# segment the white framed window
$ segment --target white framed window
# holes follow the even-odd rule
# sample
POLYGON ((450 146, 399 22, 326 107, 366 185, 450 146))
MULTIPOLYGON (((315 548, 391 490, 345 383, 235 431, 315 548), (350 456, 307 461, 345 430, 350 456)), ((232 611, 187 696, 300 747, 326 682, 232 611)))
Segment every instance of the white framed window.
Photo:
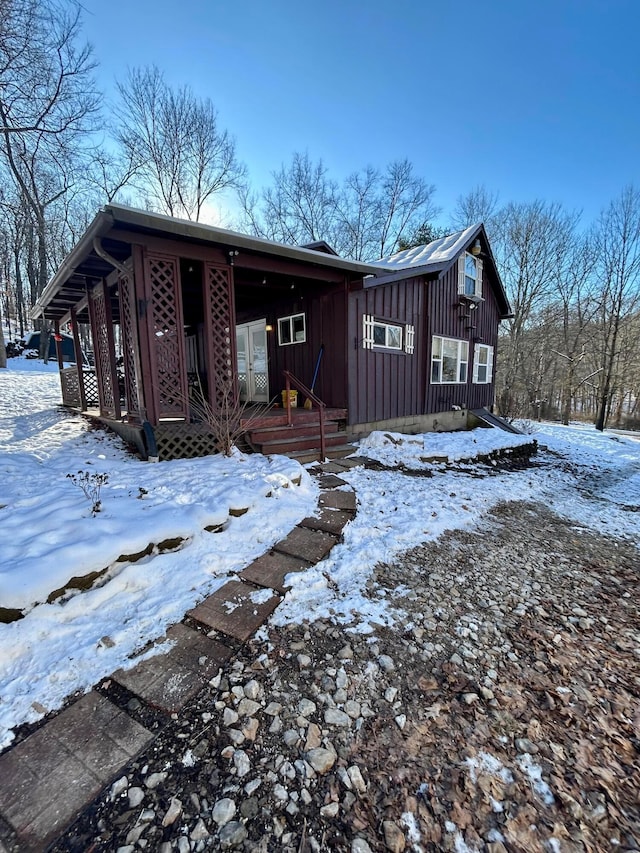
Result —
POLYGON ((494 350, 492 346, 477 343, 474 347, 473 383, 478 384, 489 384, 492 380, 493 364, 494 350))
POLYGON ((414 351, 415 330, 414 325, 394 323, 378 319, 371 315, 363 314, 363 329, 362 346, 366 349, 381 349, 403 351, 411 355, 414 351))
POLYGON ((395 325, 375 320, 373 324, 373 343, 374 347, 381 347, 398 350, 402 350, 403 334, 402 326, 395 325))
POLYGON ((459 256, 458 263, 458 294, 464 296, 482 298, 482 277, 483 263, 481 259, 467 252, 459 256))
POLYGON ((302 343, 306 341, 306 328, 305 313, 278 318, 278 341, 280 346, 302 343))
POLYGON ((431 384, 463 384, 467 382, 468 372, 468 358, 469 346, 467 341, 437 336, 432 337, 431 384))

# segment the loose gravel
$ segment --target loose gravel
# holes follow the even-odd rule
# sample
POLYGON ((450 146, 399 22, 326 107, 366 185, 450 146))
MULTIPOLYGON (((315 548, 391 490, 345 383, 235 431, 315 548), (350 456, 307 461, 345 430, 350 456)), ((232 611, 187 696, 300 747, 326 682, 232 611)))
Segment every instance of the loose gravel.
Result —
POLYGON ((640 623, 637 605, 639 553, 635 544, 607 538, 556 516, 543 506, 521 502, 500 505, 485 517, 483 530, 450 533, 376 567, 367 595, 391 598, 397 614, 395 627, 374 626, 373 634, 360 634, 326 620, 263 629, 178 717, 171 720, 154 742, 52 848, 57 853, 72 851, 266 851, 491 851, 587 851, 640 849, 640 702, 640 623))

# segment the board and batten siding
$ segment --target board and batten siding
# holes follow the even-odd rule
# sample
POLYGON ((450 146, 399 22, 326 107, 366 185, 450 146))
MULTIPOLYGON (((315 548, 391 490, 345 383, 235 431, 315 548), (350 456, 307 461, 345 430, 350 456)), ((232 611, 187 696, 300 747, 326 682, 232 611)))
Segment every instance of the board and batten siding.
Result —
MULTIPOLYGON (((348 418, 350 424, 367 423, 412 415, 422 410, 425 384, 425 360, 424 285, 421 277, 352 292, 349 296, 347 355, 348 367, 348 418), (398 324, 404 327, 408 324, 414 327, 414 353, 375 348, 369 349, 363 346, 363 315, 373 316, 377 320, 398 324)), ((403 347, 405 339, 403 327, 403 347)))
POLYGON ((494 366, 493 374, 495 378, 495 359, 499 318, 498 307, 487 270, 487 264, 483 265, 482 300, 474 311, 469 311, 466 305, 461 305, 458 293, 458 267, 456 261, 440 279, 426 282, 427 311, 429 318, 429 327, 426 344, 426 402, 425 413, 435 413, 448 410, 455 406, 471 409, 492 406, 494 398, 494 380, 486 384, 472 384, 474 346, 477 342, 494 347, 494 366), (432 339, 434 335, 439 335, 469 342, 469 363, 467 384, 430 384, 432 339), (465 319, 464 315, 470 315, 471 320, 465 319))
POLYGON ((320 348, 324 343, 324 350, 314 391, 321 400, 331 407, 345 408, 347 404, 345 347, 346 337, 346 297, 344 287, 323 293, 305 294, 303 298, 292 299, 262 308, 253 315, 245 312, 242 322, 265 317, 272 330, 267 333, 270 397, 277 397, 285 387, 283 370, 287 369, 308 387, 311 386, 320 348), (298 314, 305 314, 306 342, 280 346, 278 342, 278 318, 298 314))

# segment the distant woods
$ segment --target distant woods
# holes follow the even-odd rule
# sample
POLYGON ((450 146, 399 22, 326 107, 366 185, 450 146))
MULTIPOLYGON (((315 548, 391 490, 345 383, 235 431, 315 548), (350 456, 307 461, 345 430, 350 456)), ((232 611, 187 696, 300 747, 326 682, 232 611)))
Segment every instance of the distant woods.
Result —
POLYGON ((299 151, 275 167, 264 187, 255 185, 211 99, 198 97, 188 85, 173 86, 157 67, 134 68, 122 73, 112 102, 107 102, 95 84, 96 61, 82 34, 81 7, 70 0, 0 0, 0 317, 14 338, 30 327, 29 311, 50 277, 103 203, 116 201, 195 221, 221 220, 230 227, 284 243, 302 244, 325 239, 341 256, 369 262, 483 220, 515 315, 502 326, 499 350, 497 405, 502 414, 521 417, 584 418, 597 424, 640 425, 640 192, 632 186, 622 189, 593 224, 554 201, 509 202, 482 185, 461 196, 451 212, 438 208, 435 185, 402 156, 386 164, 367 164, 345 176, 335 176, 323 160, 299 151))

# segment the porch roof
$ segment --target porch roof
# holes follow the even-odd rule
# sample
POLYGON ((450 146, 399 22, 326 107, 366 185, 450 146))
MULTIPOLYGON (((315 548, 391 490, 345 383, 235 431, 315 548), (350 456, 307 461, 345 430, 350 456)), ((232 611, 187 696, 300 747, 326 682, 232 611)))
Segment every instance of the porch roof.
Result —
POLYGON ((382 273, 377 265, 343 259, 325 251, 279 243, 210 225, 179 219, 118 204, 109 204, 100 209, 84 234, 56 272, 34 306, 31 316, 35 318, 43 315, 60 321, 84 297, 87 279, 99 279, 111 273, 114 268, 108 257, 121 264, 129 257, 130 248, 120 240, 109 239, 110 233, 117 228, 136 233, 182 240, 187 244, 196 244, 222 247, 227 252, 242 251, 343 272, 351 278, 362 278, 382 273))

